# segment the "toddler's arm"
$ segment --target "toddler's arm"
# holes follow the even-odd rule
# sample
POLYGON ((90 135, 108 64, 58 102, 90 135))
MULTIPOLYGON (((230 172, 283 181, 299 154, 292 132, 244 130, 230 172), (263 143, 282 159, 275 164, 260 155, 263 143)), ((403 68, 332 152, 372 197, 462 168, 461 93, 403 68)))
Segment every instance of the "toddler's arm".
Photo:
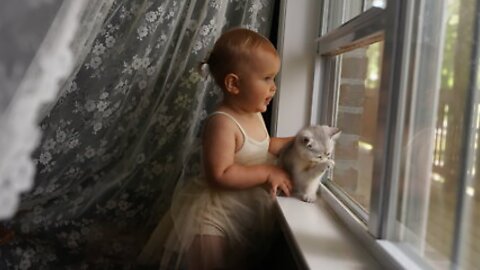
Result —
POLYGON ((293 136, 291 137, 273 137, 270 139, 269 152, 277 156, 281 150, 282 149, 289 143, 294 140, 295 137, 293 136))
POLYGON ((203 158, 206 176, 210 183, 224 188, 243 189, 265 184, 269 185, 270 193, 275 194, 279 188, 288 196, 292 188, 291 180, 287 172, 277 166, 265 164, 248 166, 239 164, 234 162, 234 156, 236 151, 240 146, 238 137, 235 133, 238 129, 234 123, 229 119, 225 117, 211 117, 205 127, 203 137, 203 158))

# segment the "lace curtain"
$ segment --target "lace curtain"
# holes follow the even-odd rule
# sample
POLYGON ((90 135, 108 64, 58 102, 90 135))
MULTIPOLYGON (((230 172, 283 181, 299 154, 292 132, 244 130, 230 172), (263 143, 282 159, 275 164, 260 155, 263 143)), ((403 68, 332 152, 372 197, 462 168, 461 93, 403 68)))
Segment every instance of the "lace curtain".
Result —
MULTIPOLYGON (((256 30, 268 36, 273 12, 274 0, 231 0, 201 1, 149 0, 135 1, 119 0, 77 1, 34 0, 19 2, 9 0, 0 4, 0 35, 6 30, 1 20, 11 6, 25 11, 27 5, 36 5, 29 14, 45 15, 39 21, 44 30, 48 30, 51 14, 57 14, 55 18, 65 18, 57 24, 75 34, 64 41, 73 40, 69 50, 54 50, 60 39, 47 36, 43 43, 49 43, 50 49, 46 55, 63 60, 66 51, 71 55, 68 65, 57 64, 54 68, 38 69, 38 76, 51 78, 49 84, 41 85, 35 79, 21 92, 26 77, 19 73, 6 89, 4 82, 13 77, 7 54, 2 48, 0 63, 0 120, 0 177, 12 185, 22 184, 15 190, 26 190, 32 181, 33 187, 22 195, 18 210, 14 217, 0 224, 0 269, 84 269, 135 268, 133 260, 170 202, 171 193, 178 180, 185 174, 198 172, 201 123, 218 100, 220 93, 211 79, 196 72, 198 63, 206 57, 215 40, 223 30, 236 26, 241 26, 256 30), (29 109, 16 101, 19 95, 29 104, 38 104, 27 123, 23 124, 29 109), (41 140, 29 139, 40 134, 32 129, 37 120, 41 129, 41 140), (64 6, 67 2, 78 6, 71 9, 77 13, 73 17, 64 6), (31 154, 34 166, 29 169, 20 162, 27 163, 31 154), (41 9, 42 4, 51 7, 49 11, 41 9), (53 97, 55 102, 43 103, 53 97), (10 168, 21 168, 15 172, 10 168)), ((28 16, 13 16, 10 26, 22 21, 29 26, 28 16)), ((28 29, 21 29, 10 37, 24 43, 21 34, 28 29)), ((0 200, 11 202, 10 194, 0 191, 0 200)), ((63 32, 55 29, 55 22, 48 32, 63 32)), ((28 70, 37 62, 33 60, 28 70)))
POLYGON ((41 136, 37 124, 37 119, 41 108, 48 102, 54 100, 59 89, 58 85, 74 70, 74 62, 79 58, 80 48, 73 49, 68 48, 74 39, 77 44, 89 42, 88 34, 94 26, 100 25, 102 14, 97 12, 106 5, 105 1, 92 1, 88 9, 85 1, 20 1, 7 0, 2 2, 0 13, 0 74, 0 188, 0 219, 11 217, 17 205, 19 192, 28 190, 32 185, 35 167, 29 156, 38 144, 41 136), (98 13, 97 20, 84 21, 84 25, 79 25, 80 17, 93 12, 98 13), (81 30, 85 35, 77 35, 81 30))

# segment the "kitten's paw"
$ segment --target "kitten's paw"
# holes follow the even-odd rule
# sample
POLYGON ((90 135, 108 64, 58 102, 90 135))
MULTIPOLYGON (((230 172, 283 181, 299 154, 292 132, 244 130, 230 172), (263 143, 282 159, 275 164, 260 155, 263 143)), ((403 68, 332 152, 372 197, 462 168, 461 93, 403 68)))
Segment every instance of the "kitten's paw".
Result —
POLYGON ((334 167, 335 165, 335 164, 334 160, 329 159, 327 162, 327 168, 330 169, 334 167))
POLYGON ((317 196, 314 192, 314 194, 304 194, 301 196, 302 200, 306 202, 312 203, 317 200, 317 196))

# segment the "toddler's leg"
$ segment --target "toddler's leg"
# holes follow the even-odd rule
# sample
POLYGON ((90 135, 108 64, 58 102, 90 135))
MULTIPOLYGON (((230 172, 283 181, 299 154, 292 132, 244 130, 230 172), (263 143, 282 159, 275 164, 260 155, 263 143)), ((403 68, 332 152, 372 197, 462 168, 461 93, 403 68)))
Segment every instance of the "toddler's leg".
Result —
POLYGON ((194 240, 188 252, 187 257, 188 269, 209 270, 216 270, 225 269, 225 257, 227 254, 226 250, 227 246, 225 239, 221 236, 211 235, 197 235, 194 240))

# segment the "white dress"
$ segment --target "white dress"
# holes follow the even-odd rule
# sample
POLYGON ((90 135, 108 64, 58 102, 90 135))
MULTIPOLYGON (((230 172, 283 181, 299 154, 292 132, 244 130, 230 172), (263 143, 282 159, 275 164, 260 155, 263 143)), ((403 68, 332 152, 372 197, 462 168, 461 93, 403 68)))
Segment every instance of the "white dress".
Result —
MULTIPOLYGON (((253 262, 261 257, 269 247, 271 240, 274 222, 273 207, 273 198, 264 187, 259 186, 241 190, 228 190, 210 187, 203 176, 190 180, 184 185, 176 188, 170 209, 161 220, 154 231, 139 257, 140 261, 146 263, 160 261, 160 269, 176 269, 180 267, 185 254, 188 250, 195 236, 202 235, 213 235, 225 237, 230 255, 226 260, 227 268, 234 266, 238 267, 241 262, 253 262)), ((276 158, 268 152, 270 137, 262 141, 257 141, 249 137, 234 117, 224 112, 216 111, 212 115, 220 114, 232 120, 239 128, 244 137, 244 144, 235 154, 235 162, 242 165, 272 164, 276 158)), ((266 134, 268 134, 262 116, 258 114, 264 126, 266 134)))

